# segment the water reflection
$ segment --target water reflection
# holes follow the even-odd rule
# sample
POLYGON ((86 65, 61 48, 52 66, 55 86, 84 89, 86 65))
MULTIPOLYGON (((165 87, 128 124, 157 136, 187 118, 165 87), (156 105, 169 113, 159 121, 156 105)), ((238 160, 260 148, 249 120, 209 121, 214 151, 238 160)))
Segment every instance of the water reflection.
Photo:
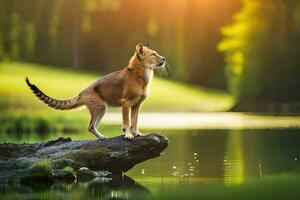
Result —
POLYGON ((56 199, 151 199, 221 199, 225 200, 238 199, 296 199, 292 197, 300 197, 299 187, 300 183, 300 130, 254 130, 234 131, 230 130, 206 131, 192 130, 186 131, 161 131, 157 130, 154 132, 161 132, 169 137, 169 145, 161 157, 149 160, 135 167, 127 173, 132 179, 126 176, 109 179, 97 179, 91 182, 70 184, 58 183, 51 185, 33 185, 29 186, 15 185, 0 185, 0 199, 56 199))
POLYGON ((99 199, 103 200, 116 199, 139 199, 144 198, 150 195, 150 193, 147 188, 144 187, 132 179, 126 176, 118 177, 108 178, 101 178, 95 179, 89 182, 80 182, 71 184, 61 183, 56 183, 52 185, 43 184, 25 185, 0 185, 0 198, 1 196, 5 199, 37 199, 45 197, 48 199, 57 199, 57 197, 63 197, 63 199, 99 199))
POLYGON ((136 182, 132 179, 126 176, 122 176, 124 177, 115 177, 112 179, 108 181, 104 181, 100 179, 97 179, 89 183, 87 188, 86 199, 88 199, 94 197, 101 197, 101 199, 135 199, 139 197, 147 195, 149 192, 147 189, 136 182))
POLYGON ((245 171, 244 161, 243 138, 241 137, 243 137, 242 133, 232 131, 228 133, 228 135, 226 148, 226 152, 224 160, 224 182, 228 184, 237 183, 243 183, 244 179, 244 169, 245 171))
POLYGON ((230 184, 242 184, 247 179, 253 177, 261 179, 266 175, 271 175, 289 172, 300 172, 300 163, 298 159, 300 151, 300 130, 247 130, 239 131, 235 130, 199 131, 185 131, 170 132, 168 135, 169 141, 169 145, 162 157, 142 163, 129 172, 130 176, 137 177, 141 176, 141 169, 145 170, 143 176, 158 177, 170 177, 177 182, 177 179, 188 180, 192 178, 193 182, 214 181, 230 184))

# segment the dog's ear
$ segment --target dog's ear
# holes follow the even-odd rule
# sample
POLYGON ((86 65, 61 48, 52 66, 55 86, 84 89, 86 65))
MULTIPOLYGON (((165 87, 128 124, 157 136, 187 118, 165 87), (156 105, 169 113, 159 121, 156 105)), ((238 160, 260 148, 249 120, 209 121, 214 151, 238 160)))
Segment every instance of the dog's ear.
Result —
POLYGON ((136 46, 136 54, 137 52, 138 56, 143 57, 144 53, 143 43, 142 45, 142 43, 138 43, 136 46))

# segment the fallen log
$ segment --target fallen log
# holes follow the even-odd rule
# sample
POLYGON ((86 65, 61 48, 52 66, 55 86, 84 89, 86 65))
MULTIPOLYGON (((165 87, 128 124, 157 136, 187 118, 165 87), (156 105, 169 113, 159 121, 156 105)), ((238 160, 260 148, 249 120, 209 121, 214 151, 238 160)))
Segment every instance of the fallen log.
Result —
POLYGON ((144 136, 136 137, 130 141, 123 138, 123 136, 119 136, 105 140, 85 140, 73 141, 69 138, 62 138, 47 142, 31 144, 13 144, 9 143, 0 144, 0 181, 10 180, 13 176, 27 181, 28 177, 36 176, 41 177, 43 179, 52 180, 64 177, 72 177, 76 178, 76 173, 82 168, 88 169, 96 172, 103 171, 102 175, 115 174, 120 174, 127 171, 139 163, 158 156, 168 146, 168 138, 154 133, 144 136))

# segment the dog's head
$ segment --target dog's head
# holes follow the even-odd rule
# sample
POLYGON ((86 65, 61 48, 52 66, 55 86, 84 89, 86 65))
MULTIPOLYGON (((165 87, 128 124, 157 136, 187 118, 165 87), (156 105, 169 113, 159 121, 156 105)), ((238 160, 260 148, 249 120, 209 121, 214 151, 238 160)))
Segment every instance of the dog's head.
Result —
POLYGON ((151 49, 147 46, 145 46, 141 43, 138 43, 136 46, 136 54, 139 60, 144 68, 148 68, 152 69, 159 68, 163 68, 167 66, 167 63, 165 58, 157 53, 156 51, 151 49))

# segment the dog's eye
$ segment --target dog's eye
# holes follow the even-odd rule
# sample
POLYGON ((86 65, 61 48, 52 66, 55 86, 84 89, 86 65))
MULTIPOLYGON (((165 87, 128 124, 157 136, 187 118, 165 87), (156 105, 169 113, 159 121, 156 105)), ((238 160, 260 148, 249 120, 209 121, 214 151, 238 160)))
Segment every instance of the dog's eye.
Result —
POLYGON ((151 56, 155 56, 155 53, 152 53, 151 56))

